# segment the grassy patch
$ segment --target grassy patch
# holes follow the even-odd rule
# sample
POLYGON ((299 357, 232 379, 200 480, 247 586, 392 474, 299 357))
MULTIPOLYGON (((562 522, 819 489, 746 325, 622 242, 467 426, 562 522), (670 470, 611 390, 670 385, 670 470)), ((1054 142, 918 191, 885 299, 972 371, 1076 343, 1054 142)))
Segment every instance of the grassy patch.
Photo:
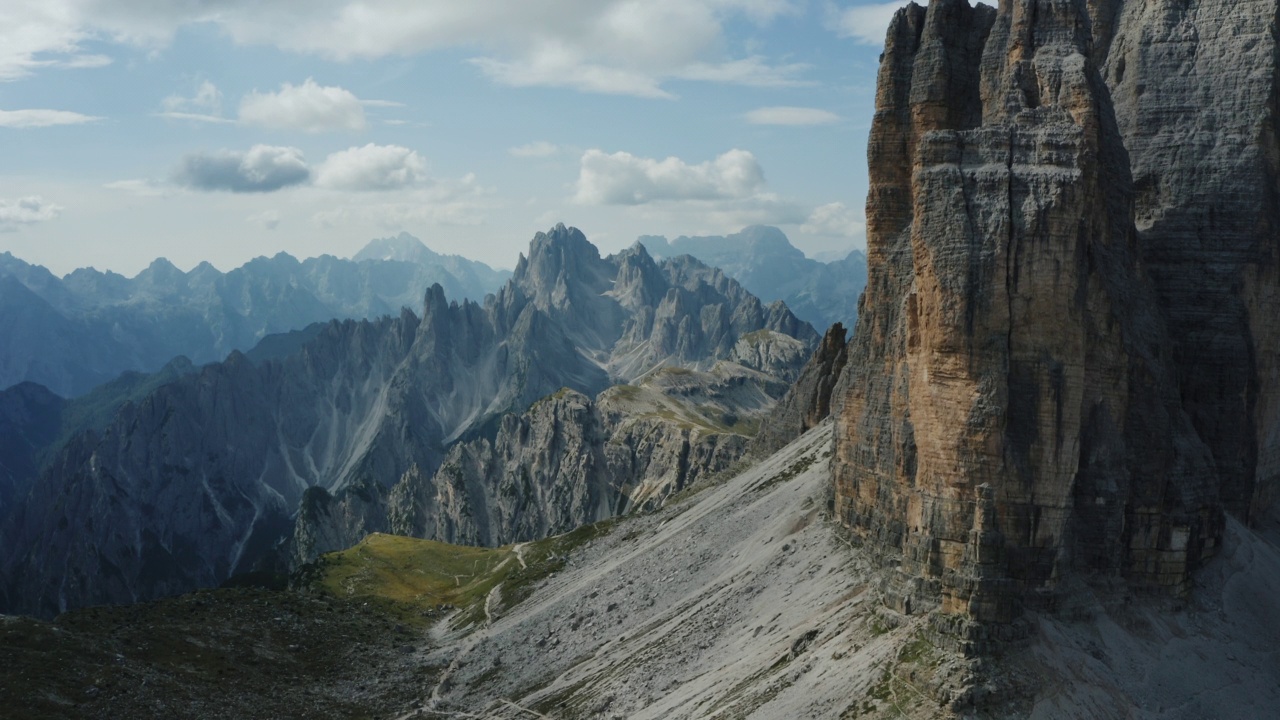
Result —
POLYGON ((633 401, 637 399, 641 396, 642 392, 641 388, 633 385, 625 384, 616 385, 608 389, 606 393, 613 398, 623 401, 633 401))
POLYGON ((340 598, 365 601, 380 607, 407 621, 422 622, 437 608, 454 607, 463 609, 463 622, 475 622, 484 619, 483 605, 489 592, 520 566, 510 548, 483 548, 451 545, 439 542, 375 533, 351 549, 325 555, 302 571, 302 582, 340 598))

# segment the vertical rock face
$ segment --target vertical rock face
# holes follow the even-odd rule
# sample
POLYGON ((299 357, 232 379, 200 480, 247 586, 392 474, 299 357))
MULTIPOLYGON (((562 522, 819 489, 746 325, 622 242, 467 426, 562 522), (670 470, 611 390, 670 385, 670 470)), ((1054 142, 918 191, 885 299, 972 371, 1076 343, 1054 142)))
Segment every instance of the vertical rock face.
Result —
MULTIPOLYGON (((1095 16, 1123 17, 1134 9, 1080 0, 1001 0, 999 11, 958 0, 937 0, 926 9, 911 5, 899 12, 891 27, 880 71, 877 109, 869 146, 871 181, 867 207, 869 280, 841 386, 836 433, 835 510, 843 521, 882 550, 900 554, 907 592, 978 621, 1010 621, 1022 601, 1050 596, 1066 574, 1078 569, 1123 577, 1132 585, 1184 591, 1190 574, 1221 538, 1223 500, 1241 494, 1218 482, 1214 437, 1202 437, 1178 387, 1189 375, 1166 331, 1167 288, 1149 280, 1143 264, 1144 238, 1134 226, 1135 186, 1117 112, 1099 65, 1108 56, 1094 37, 1095 16)), ((1108 23, 1104 37, 1130 38, 1131 30, 1108 23)))
POLYGON ((1103 73, 1113 95, 1117 122, 1130 155, 1135 191, 1135 221, 1146 265, 1167 316, 1185 408, 1212 452, 1225 506, 1242 518, 1256 518, 1271 505, 1280 470, 1280 339, 1277 263, 1280 208, 1280 150, 1276 135, 1277 65, 1275 30, 1277 7, 1275 0, 1243 0, 1227 3, 1196 0, 1099 4, 1096 23, 1114 38, 1106 49, 1103 73))

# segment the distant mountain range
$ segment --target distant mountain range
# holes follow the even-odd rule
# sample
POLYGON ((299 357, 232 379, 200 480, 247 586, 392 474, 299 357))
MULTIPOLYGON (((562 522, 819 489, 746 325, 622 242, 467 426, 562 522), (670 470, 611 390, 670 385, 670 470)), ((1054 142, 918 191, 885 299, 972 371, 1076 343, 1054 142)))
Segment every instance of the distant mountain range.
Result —
MULTIPOLYGON (((405 524, 424 536, 502 542, 565 530, 623 509, 635 498, 647 502, 658 488, 680 485, 699 461, 723 466, 722 442, 701 443, 690 431, 736 433, 743 414, 764 408, 794 379, 818 341, 817 333, 779 302, 766 306, 723 273, 687 256, 656 262, 641 245, 604 259, 579 231, 561 226, 536 236, 505 286, 482 303, 449 301, 438 283, 427 290, 420 315, 405 309, 393 317, 332 322, 274 340, 273 347, 198 368, 176 368, 166 383, 137 394, 123 387, 91 405, 120 407, 108 423, 89 422, 43 462, 40 478, 14 476, 6 492, 15 499, 0 539, 0 607, 44 614, 90 603, 133 601, 215 584, 277 556, 301 509, 310 521, 301 554, 378 525, 378 518, 348 528, 350 518, 318 507, 332 497, 347 508, 353 495, 382 514, 400 508, 405 524), (550 449, 529 438, 532 431, 579 449, 581 461, 547 473, 550 449), (589 399, 617 382, 640 381, 648 388, 594 405, 589 399), (669 367, 680 373, 705 373, 705 384, 645 380, 669 367), (575 393, 543 411, 511 419, 563 387, 575 393), (625 421, 621 407, 665 423, 660 429, 625 421), (461 471, 440 468, 458 440, 470 443, 457 456, 461 471), (399 484, 402 501, 394 508, 381 501, 399 484), (648 468, 670 466, 669 477, 652 476, 648 468), (606 430, 620 448, 606 449, 601 441, 606 430), (533 487, 528 472, 547 479, 533 487)), ((51 452, 40 444, 65 432, 68 405, 23 385, 7 415, 41 418, 15 455, 37 459, 51 452)), ((397 255, 407 244, 389 243, 370 252, 397 255)), ((357 269, 405 260, 349 262, 357 269)))
POLYGON ((438 283, 449 298, 479 300, 498 289, 510 274, 464 258, 436 254, 415 237, 404 234, 373 241, 351 260, 326 255, 301 261, 285 253, 259 258, 225 274, 205 262, 185 273, 161 258, 133 278, 83 267, 59 279, 43 267, 31 265, 7 253, 0 254, 0 389, 31 380, 64 397, 78 396, 126 371, 155 371, 180 354, 197 365, 225 358, 232 350, 248 350, 266 336, 337 318, 368 318, 399 314, 401 307, 419 307, 425 288, 438 283))
POLYGON ((707 264, 719 268, 742 284, 744 288, 764 301, 782 300, 799 317, 823 331, 837 321, 852 328, 857 315, 857 304, 867 281, 867 257, 862 251, 854 250, 841 259, 826 263, 807 258, 777 227, 756 225, 727 236, 681 236, 669 241, 663 236, 641 236, 638 240, 655 258, 667 258, 685 254, 692 255, 707 264))

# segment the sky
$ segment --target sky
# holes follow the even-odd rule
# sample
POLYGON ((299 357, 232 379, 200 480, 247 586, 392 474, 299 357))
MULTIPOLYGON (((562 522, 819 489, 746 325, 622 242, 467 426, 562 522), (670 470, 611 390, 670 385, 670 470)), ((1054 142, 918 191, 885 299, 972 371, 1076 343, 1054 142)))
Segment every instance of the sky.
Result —
POLYGON ((409 231, 433 249, 511 268, 533 234, 561 222, 581 228, 604 253, 623 249, 641 235, 723 235, 755 223, 777 225, 810 256, 829 257, 865 246, 866 149, 880 50, 896 3, 815 0, 217 0, 6 0, 0 8, 0 248, 62 275, 84 265, 132 276, 161 256, 185 270, 205 260, 226 271, 262 254, 351 256, 372 239, 409 231))

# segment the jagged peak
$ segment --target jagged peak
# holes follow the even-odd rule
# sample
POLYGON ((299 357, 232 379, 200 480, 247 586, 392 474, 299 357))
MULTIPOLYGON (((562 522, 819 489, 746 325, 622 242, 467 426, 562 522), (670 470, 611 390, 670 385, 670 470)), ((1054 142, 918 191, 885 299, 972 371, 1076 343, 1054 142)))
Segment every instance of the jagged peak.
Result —
POLYGON ((373 239, 351 258, 354 262, 373 261, 398 261, 424 264, 438 259, 440 255, 427 246, 423 241, 407 232, 402 231, 395 236, 373 239))
POLYGON ((446 297, 444 289, 440 283, 434 283, 426 289, 424 300, 424 307, 427 315, 431 314, 432 310, 436 308, 449 308, 449 302, 446 297))
POLYGON ((512 281, 537 297, 550 296, 558 287, 565 288, 571 285, 586 285, 594 295, 605 291, 613 274, 611 264, 601 258, 598 248, 578 229, 559 223, 548 232, 538 232, 531 241, 527 257, 521 254, 512 281))

